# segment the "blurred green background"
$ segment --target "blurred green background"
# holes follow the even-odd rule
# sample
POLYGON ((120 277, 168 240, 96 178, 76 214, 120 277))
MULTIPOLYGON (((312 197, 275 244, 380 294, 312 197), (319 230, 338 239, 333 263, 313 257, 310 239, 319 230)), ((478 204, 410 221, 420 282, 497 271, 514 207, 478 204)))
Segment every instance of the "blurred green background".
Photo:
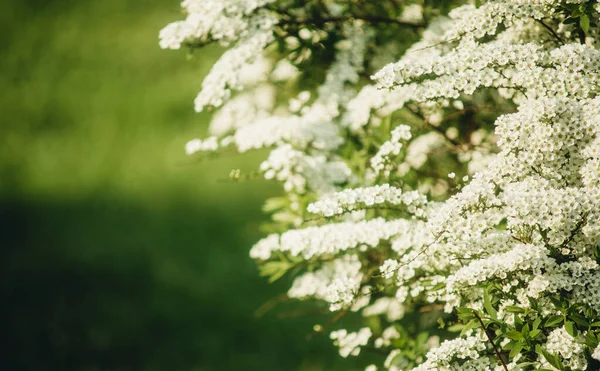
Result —
POLYGON ((194 113, 192 102, 208 69, 219 51, 206 49, 187 62, 185 52, 163 51, 158 48, 157 33, 165 24, 180 18, 178 0, 114 0, 92 1, 8 0, 0 4, 0 150, 1 294, 3 350, 0 365, 1 370, 318 370, 349 369, 351 361, 340 359, 327 337, 306 338, 317 318, 305 315, 281 320, 276 310, 258 318, 254 310, 287 288, 290 281, 269 285, 259 275, 247 251, 261 235, 257 228, 265 217, 259 209, 264 198, 279 191, 277 185, 259 181, 236 184, 224 181, 231 168, 254 169, 264 154, 231 157, 196 164, 184 156, 184 142, 205 133, 208 115, 194 113))

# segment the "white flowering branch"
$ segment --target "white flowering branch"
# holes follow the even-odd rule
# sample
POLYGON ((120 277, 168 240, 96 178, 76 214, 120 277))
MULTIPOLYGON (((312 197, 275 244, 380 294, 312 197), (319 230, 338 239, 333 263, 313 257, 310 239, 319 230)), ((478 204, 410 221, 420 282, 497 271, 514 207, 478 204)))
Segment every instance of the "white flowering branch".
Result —
POLYGON ((484 323, 481 317, 476 311, 472 311, 473 316, 477 319, 482 328, 498 359, 505 371, 509 371, 507 365, 494 342, 492 337, 484 323))
POLYGON ((314 332, 329 332, 342 357, 360 356, 362 348, 387 355, 381 365, 369 365, 366 371, 386 370, 600 370, 600 65, 599 32, 600 4, 594 0, 489 0, 477 5, 461 0, 430 2, 389 0, 374 2, 323 0, 184 0, 185 19, 166 26, 159 35, 162 48, 198 47, 215 41, 227 49, 206 77, 194 104, 197 111, 215 108, 207 139, 192 139, 185 148, 188 154, 209 156, 258 150, 269 151, 257 171, 244 174, 235 169, 229 176, 233 180, 264 178, 282 183, 283 193, 266 201, 265 210, 273 216, 264 228, 269 234, 255 244, 249 252, 270 282, 288 275, 294 281, 286 294, 266 304, 259 312, 269 310, 281 300, 315 300, 321 306, 289 312, 289 316, 320 314, 328 307, 334 319, 314 332), (329 329, 347 315, 347 328, 329 329), (439 328, 426 318, 440 317, 439 328))

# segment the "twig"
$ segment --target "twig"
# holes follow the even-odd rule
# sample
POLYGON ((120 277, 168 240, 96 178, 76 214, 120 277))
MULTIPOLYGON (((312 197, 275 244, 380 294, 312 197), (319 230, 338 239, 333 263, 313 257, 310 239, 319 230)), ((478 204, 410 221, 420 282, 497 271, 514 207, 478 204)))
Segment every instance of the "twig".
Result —
POLYGON ((289 298, 286 294, 281 294, 263 303, 253 314, 257 317, 261 317, 276 306, 276 305, 286 301, 290 299, 289 298))
POLYGON ((361 206, 351 210, 344 210, 342 213, 329 216, 320 215, 316 217, 312 218, 307 218, 302 221, 305 222, 312 222, 329 219, 334 219, 334 218, 343 216, 353 212, 365 210, 381 210, 392 211, 400 213, 406 213, 412 216, 415 214, 410 213, 405 209, 383 206, 361 206))
POLYGON ((404 21, 397 19, 375 16, 350 15, 352 16, 328 17, 317 19, 295 19, 283 20, 278 23, 280 25, 302 25, 309 24, 319 26, 329 23, 339 23, 354 20, 363 20, 370 23, 379 23, 394 24, 414 28, 420 28, 425 27, 425 23, 413 23, 404 21))
POLYGON ((294 318, 310 316, 315 316, 326 315, 332 312, 324 308, 313 308, 311 309, 301 309, 278 313, 277 317, 280 319, 294 318))
POLYGON ((420 313, 424 313, 436 310, 440 310, 444 309, 444 305, 440 304, 431 304, 433 305, 428 305, 420 308, 418 311, 420 313))
POLYGON ((343 310, 339 312, 338 312, 329 322, 322 326, 321 325, 321 329, 310 334, 307 337, 308 340, 312 339, 313 336, 318 333, 322 333, 333 325, 340 320, 346 316, 349 312, 348 310, 343 310))
POLYGON ((445 231, 442 231, 441 233, 437 235, 433 241, 427 245, 415 256, 407 262, 403 263, 393 270, 382 273, 383 274, 373 276, 373 278, 377 278, 384 277, 397 271, 403 267, 406 266, 414 261, 427 251, 427 249, 437 242, 442 235, 443 235, 445 231))
POLYGON ((500 361, 503 367, 506 371, 509 371, 507 366, 504 360, 501 356, 500 353, 497 348, 493 341, 491 336, 488 331, 480 316, 475 312, 477 311, 473 311, 473 315, 477 318, 481 325, 490 343, 491 344, 496 355, 500 361))
POLYGON ((439 42, 431 45, 416 49, 408 51, 407 54, 421 51, 436 47, 442 45, 458 41, 460 41, 460 38, 453 38, 455 39, 450 39, 439 42))
POLYGON ((578 34, 580 42, 580 44, 585 45, 586 35, 586 34, 581 27, 578 27, 578 34))
POLYGON ((542 20, 538 19, 534 19, 539 23, 551 33, 558 41, 561 45, 564 45, 564 42, 560 37, 549 25, 545 24, 542 20))
POLYGON ((464 144, 449 137, 445 131, 441 128, 430 123, 428 119, 414 108, 407 106, 408 109, 416 116, 423 121, 424 125, 431 128, 436 131, 440 134, 455 147, 462 147, 464 144))
POLYGON ((264 180, 260 173, 253 171, 246 174, 242 173, 240 169, 234 169, 230 171, 228 178, 221 178, 217 180, 220 183, 235 183, 248 181, 255 180, 264 180))
POLYGON ((564 248, 571 242, 572 242, 578 232, 581 231, 582 227, 584 227, 587 222, 587 218, 590 212, 586 211, 581 214, 581 218, 576 224, 572 231, 571 229, 570 235, 562 242, 560 246, 564 248))
POLYGON ((366 351, 382 356, 388 356, 390 352, 385 350, 381 348, 377 348, 370 346, 364 346, 360 348, 363 349, 366 351))

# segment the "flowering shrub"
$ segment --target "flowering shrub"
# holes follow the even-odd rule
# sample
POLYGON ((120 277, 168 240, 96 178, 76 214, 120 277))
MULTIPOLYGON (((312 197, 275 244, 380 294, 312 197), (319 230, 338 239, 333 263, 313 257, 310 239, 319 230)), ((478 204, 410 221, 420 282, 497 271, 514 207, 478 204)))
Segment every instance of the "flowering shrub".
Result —
POLYGON ((272 281, 286 275, 295 277, 287 295, 290 299, 315 300, 334 312, 332 323, 315 331, 328 331, 343 357, 358 356, 363 348, 385 354, 379 365, 365 365, 367 370, 599 370, 600 362, 600 51, 597 46, 600 5, 596 1, 568 0, 440 1, 276 0, 184 0, 186 19, 170 24, 159 33, 162 48, 197 48, 215 42, 227 48, 205 79, 195 103, 196 111, 218 107, 210 126, 212 137, 190 141, 185 150, 196 157, 231 150, 242 152, 268 147, 270 153, 258 170, 263 177, 283 183, 284 195, 267 200, 265 210, 273 214, 268 236, 257 242, 249 254, 272 281), (364 316, 364 327, 334 329, 342 315, 364 316))

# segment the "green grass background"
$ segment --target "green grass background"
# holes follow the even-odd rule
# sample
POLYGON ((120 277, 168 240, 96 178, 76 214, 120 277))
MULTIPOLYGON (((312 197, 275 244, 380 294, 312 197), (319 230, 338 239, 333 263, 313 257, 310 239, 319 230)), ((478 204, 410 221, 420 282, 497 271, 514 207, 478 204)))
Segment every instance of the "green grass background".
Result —
POLYGON ((197 370, 349 370, 352 362, 339 359, 329 340, 319 336, 306 340, 313 324, 322 320, 307 315, 283 320, 274 312, 258 318, 253 312, 266 301, 285 290, 290 281, 269 285, 259 275, 247 253, 253 242, 261 237, 258 227, 265 217, 259 210, 264 197, 279 192, 277 185, 259 181, 234 184, 223 181, 231 168, 254 169, 265 153, 229 157, 203 163, 191 162, 183 153, 186 140, 205 134, 208 114, 194 114, 192 102, 204 76, 216 56, 217 50, 202 50, 189 62, 184 52, 164 51, 158 48, 157 33, 166 23, 180 18, 178 0, 104 0, 100 1, 8 0, 0 4, 0 235, 1 248, 0 293, 4 347, 0 370, 197 370))

